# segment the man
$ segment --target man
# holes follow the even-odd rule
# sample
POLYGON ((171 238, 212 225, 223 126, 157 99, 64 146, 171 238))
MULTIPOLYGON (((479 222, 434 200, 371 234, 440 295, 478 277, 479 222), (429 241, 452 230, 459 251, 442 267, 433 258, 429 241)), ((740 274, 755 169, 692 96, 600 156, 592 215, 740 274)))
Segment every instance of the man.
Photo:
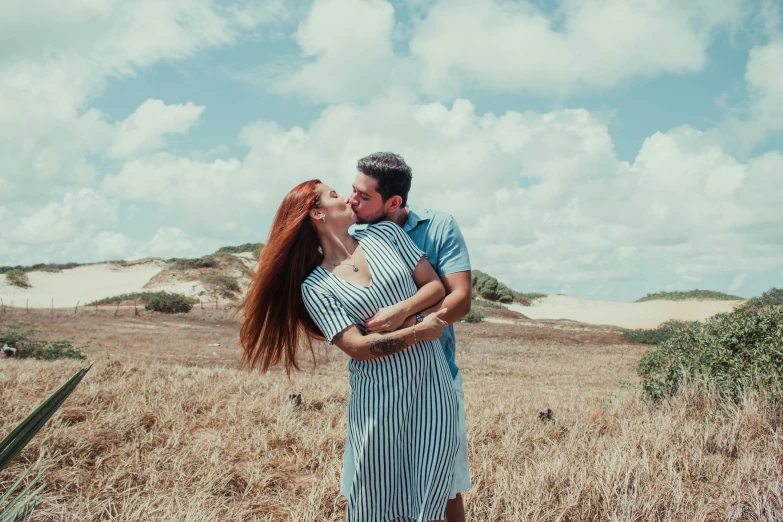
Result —
MULTIPOLYGON (((386 220, 394 222, 404 230, 419 248, 427 254, 428 259, 440 277, 448 295, 440 304, 422 313, 426 315, 446 307, 447 313, 442 317, 449 325, 444 331, 440 341, 453 376, 459 404, 459 432, 460 444, 455 465, 455 474, 446 511, 446 522, 465 522, 464 505, 461 493, 470 487, 464 405, 463 378, 455 362, 455 338, 452 324, 463 317, 470 311, 471 297, 471 268, 467 248, 460 230, 452 216, 443 212, 428 210, 415 211, 408 208, 407 201, 412 179, 411 169, 399 155, 380 151, 360 159, 357 164, 357 171, 350 200, 359 224, 371 224, 386 220)), ((397 330, 406 320, 415 321, 403 312, 393 314, 383 309, 366 325, 369 331, 397 330)), ((352 466, 349 461, 344 466, 352 466)))

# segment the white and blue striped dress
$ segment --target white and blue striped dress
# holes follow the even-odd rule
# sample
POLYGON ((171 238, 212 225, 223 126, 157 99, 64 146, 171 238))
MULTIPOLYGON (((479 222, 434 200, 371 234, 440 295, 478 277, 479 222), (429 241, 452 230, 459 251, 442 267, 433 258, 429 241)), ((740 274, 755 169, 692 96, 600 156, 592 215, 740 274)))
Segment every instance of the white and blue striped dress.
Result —
MULTIPOLYGON (((424 340, 396 354, 366 361, 349 360, 351 394, 348 405, 348 436, 356 473, 349 478, 350 492, 347 496, 347 522, 427 521, 444 519, 458 445, 457 426, 457 399, 452 377, 440 343, 424 340)), ((424 254, 395 223, 383 222, 353 233, 364 251, 370 269, 371 283, 366 287, 350 283, 319 267, 309 274, 302 286, 302 293, 307 309, 330 343, 335 335, 354 324, 362 326, 382 307, 390 306, 413 296, 418 290, 412 276, 413 269, 424 254)))

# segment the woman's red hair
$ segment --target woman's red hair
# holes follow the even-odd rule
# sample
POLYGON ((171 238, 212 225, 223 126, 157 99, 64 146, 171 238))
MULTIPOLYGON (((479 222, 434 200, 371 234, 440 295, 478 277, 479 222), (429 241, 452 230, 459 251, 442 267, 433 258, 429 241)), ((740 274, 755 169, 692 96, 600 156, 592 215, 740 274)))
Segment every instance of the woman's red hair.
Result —
POLYGON ((259 256, 259 265, 254 275, 242 306, 244 310, 244 321, 240 331, 240 343, 243 348, 243 364, 265 372, 271 367, 283 361, 288 374, 292 368, 299 370, 297 355, 302 340, 313 354, 312 338, 323 338, 323 334, 307 312, 301 293, 301 286, 304 280, 322 261, 323 257, 315 227, 309 215, 310 210, 320 206, 320 196, 316 190, 320 180, 311 180, 298 185, 287 194, 277 211, 270 230, 268 239, 259 256))

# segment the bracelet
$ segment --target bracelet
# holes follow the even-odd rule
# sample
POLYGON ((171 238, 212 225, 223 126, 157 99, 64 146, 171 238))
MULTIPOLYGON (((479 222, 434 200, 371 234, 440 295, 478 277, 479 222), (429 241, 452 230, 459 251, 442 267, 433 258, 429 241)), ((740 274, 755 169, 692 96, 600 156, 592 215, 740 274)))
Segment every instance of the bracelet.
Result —
POLYGON ((417 341, 415 329, 415 324, 413 327, 413 331, 414 345, 417 344, 417 341))

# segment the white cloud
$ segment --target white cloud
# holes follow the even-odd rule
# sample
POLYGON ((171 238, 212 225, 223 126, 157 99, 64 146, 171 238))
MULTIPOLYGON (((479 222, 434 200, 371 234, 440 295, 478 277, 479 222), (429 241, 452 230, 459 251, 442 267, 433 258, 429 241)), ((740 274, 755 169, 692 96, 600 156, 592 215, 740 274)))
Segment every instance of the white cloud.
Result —
POLYGON ((28 216, 12 217, 7 220, 0 234, 10 240, 19 243, 35 244, 44 243, 66 242, 93 229, 109 225, 116 220, 117 204, 107 201, 103 196, 88 188, 84 188, 75 192, 66 193, 61 203, 50 203, 28 216))
POLYGON ((170 258, 173 257, 187 257, 200 256, 215 250, 219 247, 214 239, 209 239, 196 237, 192 237, 182 230, 176 227, 161 227, 155 233, 151 240, 140 248, 133 258, 152 257, 170 258))
POLYGON ((744 286, 747 275, 746 273, 742 273, 735 277, 732 282, 728 287, 728 291, 732 292, 738 290, 744 286))
POLYGON ((509 2, 493 0, 442 0, 418 6, 412 27, 402 28, 395 24, 392 4, 384 0, 342 0, 333 2, 315 1, 306 21, 301 24, 295 37, 308 61, 275 85, 277 90, 325 101, 362 101, 391 87, 421 90, 444 100, 459 95, 465 87, 475 86, 493 92, 528 92, 549 96, 561 96, 586 89, 604 89, 642 77, 698 72, 705 66, 709 44, 721 28, 731 31, 743 20, 742 0, 730 0, 718 4, 704 0, 686 3, 669 0, 643 0, 631 3, 621 0, 566 1, 552 13, 542 12, 533 1, 509 2), (393 38, 410 35, 408 55, 394 52, 393 38))
POLYGON ((127 118, 120 124, 113 143, 108 151, 109 155, 115 157, 124 157, 133 155, 142 151, 147 151, 157 149, 165 145, 164 136, 168 134, 185 134, 197 121, 206 107, 195 105, 191 102, 178 105, 166 105, 160 100, 149 99, 139 106, 134 113, 127 118))
POLYGON ((94 253, 95 259, 104 260, 113 260, 128 259, 134 247, 134 241, 127 237, 121 233, 110 231, 104 231, 95 235, 91 240, 91 253, 94 253))
POLYGON ((294 36, 300 47, 304 63, 296 70, 286 74, 273 84, 273 91, 280 93, 296 93, 320 101, 342 101, 348 99, 366 99, 391 85, 407 81, 403 73, 406 66, 403 60, 396 58, 392 48, 392 32, 395 25, 394 10, 391 4, 383 0, 315 0, 307 17, 299 26, 294 36))
POLYGON ((684 284, 719 276, 773 269, 783 264, 783 235, 776 220, 783 189, 774 173, 783 170, 783 155, 772 152, 743 163, 713 143, 710 136, 687 125, 647 138, 633 163, 618 161, 605 123, 584 109, 536 113, 479 114, 468 100, 458 99, 449 107, 439 103, 419 104, 402 94, 392 94, 363 105, 343 104, 329 107, 307 128, 285 128, 261 120, 242 129, 241 140, 251 150, 243 159, 200 161, 163 154, 129 162, 117 176, 107 179, 104 189, 117 197, 155 201, 177 211, 185 222, 198 222, 211 230, 235 230, 263 242, 267 230, 254 228, 251 223, 268 223, 286 191, 305 179, 319 178, 343 193, 348 192, 358 158, 376 150, 391 150, 402 154, 414 170, 411 204, 437 208, 454 214, 464 231, 475 267, 487 270, 518 289, 586 285, 599 281, 623 281, 654 273, 684 284), (231 209, 217 220, 207 209, 231 209))

